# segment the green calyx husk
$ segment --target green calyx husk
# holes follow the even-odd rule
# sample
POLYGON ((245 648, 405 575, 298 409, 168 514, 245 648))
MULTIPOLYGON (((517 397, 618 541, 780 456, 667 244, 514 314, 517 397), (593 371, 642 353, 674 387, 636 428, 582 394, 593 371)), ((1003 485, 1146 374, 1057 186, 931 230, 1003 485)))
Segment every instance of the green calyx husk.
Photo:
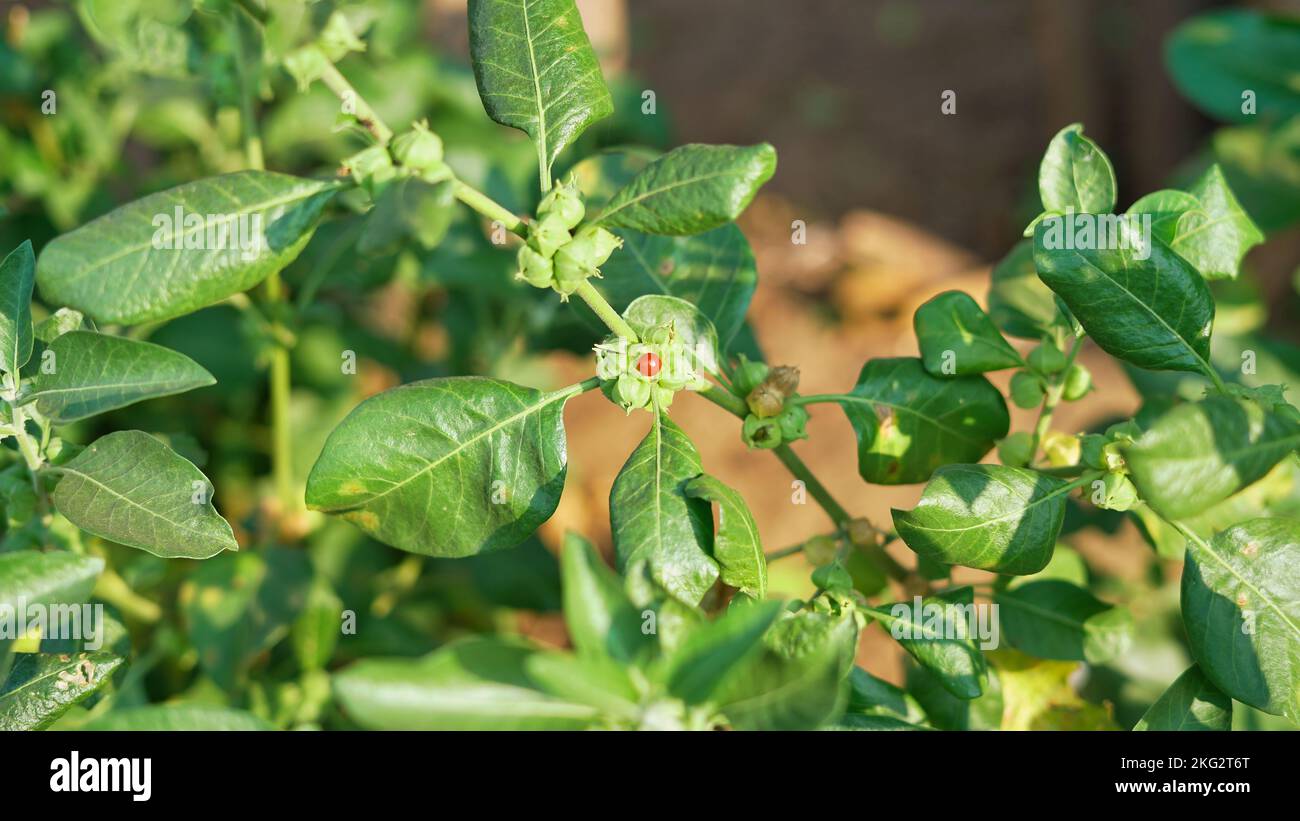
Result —
POLYGON ((675 394, 681 390, 700 391, 710 386, 702 372, 698 370, 690 348, 682 342, 670 325, 646 332, 643 342, 631 343, 620 337, 611 337, 596 346, 597 374, 601 381, 601 389, 609 399, 629 413, 637 409, 666 411, 671 405, 675 394))

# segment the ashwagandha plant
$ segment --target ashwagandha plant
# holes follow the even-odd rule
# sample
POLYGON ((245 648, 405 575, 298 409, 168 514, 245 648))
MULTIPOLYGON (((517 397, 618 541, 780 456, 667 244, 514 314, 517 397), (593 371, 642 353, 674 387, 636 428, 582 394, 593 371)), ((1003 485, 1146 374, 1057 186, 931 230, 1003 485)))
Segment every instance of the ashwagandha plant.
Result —
MULTIPOLYGON (((744 319, 757 280, 752 252, 734 221, 776 169, 773 148, 689 145, 659 155, 637 150, 598 153, 555 175, 562 153, 614 106, 573 0, 470 0, 469 19, 474 78, 489 117, 526 133, 536 151, 538 205, 522 218, 452 171, 452 147, 422 121, 394 131, 336 65, 365 44, 347 14, 336 13, 280 60, 304 90, 319 82, 339 96, 344 123, 362 128, 370 144, 343 160, 339 179, 311 180, 262 170, 260 139, 248 105, 243 118, 247 170, 184 184, 126 205, 47 244, 37 260, 24 244, 0 267, 5 428, 23 458, 5 471, 8 519, 26 498, 43 546, 63 527, 167 557, 203 558, 238 547, 199 469, 154 437, 134 430, 111 433, 82 449, 60 438, 59 426, 119 407, 209 384, 213 378, 188 357, 115 331, 170 319, 227 299, 243 304, 280 344, 270 364, 276 483, 282 513, 302 505, 289 465, 288 389, 292 315, 279 275, 307 245, 317 225, 345 197, 366 211, 359 243, 439 245, 460 203, 482 217, 481 231, 517 259, 516 300, 548 289, 609 331, 595 346, 591 378, 551 392, 475 375, 407 383, 364 400, 330 435, 306 482, 305 503, 415 557, 464 558, 514 548, 556 511, 566 475, 565 404, 597 390, 650 428, 610 488, 610 518, 617 573, 580 536, 569 534, 562 553, 563 610, 572 652, 493 635, 454 642, 420 659, 363 659, 329 675, 322 671, 337 637, 338 603, 312 600, 323 618, 292 634, 311 722, 333 698, 344 725, 377 728, 934 728, 1115 726, 1106 709, 1082 701, 1065 682, 1077 663, 1106 664, 1127 653, 1137 627, 1130 610, 1094 597, 1077 555, 1056 546, 1072 504, 1133 515, 1163 558, 1184 558, 1181 612, 1194 662, 1137 723, 1143 729, 1228 728, 1234 700, 1300 722, 1300 523, 1269 483, 1295 474, 1300 417, 1277 386, 1244 383, 1210 363, 1215 304, 1207 282, 1238 277, 1242 256, 1263 238, 1215 167, 1186 190, 1157 191, 1116 215, 1117 183, 1108 157, 1074 125, 1050 142, 1038 178, 1044 212, 994 274, 986 312, 966 293, 941 293, 914 315, 921 356, 870 360, 844 394, 800 395, 798 369, 760 361, 744 319), (735 434, 754 450, 770 450, 833 521, 833 531, 767 554, 743 497, 707 472, 689 436, 669 418, 681 392, 706 398, 736 419, 735 434), (927 484, 919 503, 886 526, 849 514, 789 446, 809 435, 807 405, 837 404, 856 432, 859 475, 873 485, 927 484), (1189 373, 1204 384, 1196 401, 1150 400, 1135 417, 1083 435, 1052 430, 1055 410, 1094 388, 1077 356, 1086 340, 1136 369, 1189 373), (853 665, 859 634, 878 622, 914 661, 906 691, 853 665), (768 561, 789 554, 809 558, 815 595, 784 603, 768 596, 768 561), (1013 432, 1005 398, 984 374, 1009 369, 1012 403, 1040 412, 1031 430, 1013 432), (32 285, 57 312, 38 325, 31 320, 32 285), (954 566, 989 572, 990 582, 953 584, 954 566), (884 550, 898 539, 917 555, 912 569, 884 550), (991 649, 990 612, 1009 648, 991 649), (265 282, 260 311, 243 293, 265 282)), ((2 726, 41 727, 101 689, 124 661, 119 654, 20 653, 0 638, 0 660, 15 667, 0 691, 2 726)), ((66 551, 0 551, 0 602, 84 601, 104 565, 69 537, 66 551)), ((262 726, 244 713, 183 707, 107 712, 96 727, 262 726)), ((265 609, 280 605, 252 564, 203 581, 197 600, 252 586, 265 609)), ((226 8, 241 27, 274 29, 278 21, 251 0, 226 8)))

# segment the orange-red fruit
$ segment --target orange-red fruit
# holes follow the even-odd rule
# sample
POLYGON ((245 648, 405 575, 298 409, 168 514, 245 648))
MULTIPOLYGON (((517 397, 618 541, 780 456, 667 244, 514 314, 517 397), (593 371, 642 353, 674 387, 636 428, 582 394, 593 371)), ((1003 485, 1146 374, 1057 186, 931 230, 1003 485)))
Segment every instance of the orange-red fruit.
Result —
POLYGON ((652 378, 660 372, 662 365, 660 357, 656 354, 651 352, 646 352, 639 359, 636 366, 638 372, 647 378, 652 378))

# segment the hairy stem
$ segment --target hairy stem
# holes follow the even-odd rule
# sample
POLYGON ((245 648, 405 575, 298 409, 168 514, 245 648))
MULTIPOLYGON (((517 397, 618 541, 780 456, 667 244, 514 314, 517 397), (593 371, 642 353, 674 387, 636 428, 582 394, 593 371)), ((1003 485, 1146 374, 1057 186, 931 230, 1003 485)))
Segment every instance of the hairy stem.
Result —
POLYGON ((394 133, 331 62, 322 74, 321 79, 330 90, 346 105, 351 105, 353 115, 375 138, 381 145, 387 145, 394 133))
POLYGON ((589 280, 584 280, 574 293, 586 302, 602 321, 617 335, 633 343, 640 342, 637 334, 595 288, 589 280))
POLYGON ((457 199, 486 218, 500 223, 507 229, 521 237, 526 237, 526 228, 522 219, 481 192, 461 180, 457 179, 454 185, 454 193, 457 199))

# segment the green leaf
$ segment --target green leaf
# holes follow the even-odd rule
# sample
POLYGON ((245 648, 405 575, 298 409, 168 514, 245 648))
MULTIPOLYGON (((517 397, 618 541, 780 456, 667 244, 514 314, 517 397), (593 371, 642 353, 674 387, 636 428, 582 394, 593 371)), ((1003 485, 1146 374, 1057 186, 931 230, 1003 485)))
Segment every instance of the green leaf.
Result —
POLYGON ((1292 19, 1241 9, 1228 9, 1199 15, 1177 27, 1166 43, 1165 58, 1171 77, 1181 93, 1202 110, 1216 119, 1234 122, 1250 121, 1259 116, 1282 119, 1300 114, 1300 99, 1293 79, 1300 70, 1300 26, 1292 19), (1246 90, 1253 92, 1255 109, 1245 110, 1246 90))
POLYGON ((857 435, 859 473, 865 481, 880 484, 906 484, 926 481, 935 470, 948 463, 977 463, 1009 430, 1009 418, 1003 396, 982 376, 940 378, 930 375, 917 358, 887 358, 867 361, 851 394, 838 399, 857 435))
POLYGON ((1117 184, 1114 170, 1108 157, 1093 141, 1083 135, 1081 124, 1072 124, 1059 131, 1049 144, 1040 166, 1039 177, 1039 192, 1045 211, 1066 213, 1070 211, 1092 214, 1110 213, 1115 208, 1117 184))
POLYGON ((344 610, 343 603, 325 579, 318 577, 308 590, 305 603, 301 611, 294 620, 290 630, 290 637, 295 659, 302 670, 323 670, 329 662, 339 641, 344 610))
POLYGON ((785 614, 768 632, 765 638, 765 645, 782 658, 793 660, 812 657, 828 646, 839 648, 841 676, 848 676, 852 668, 858 644, 859 626, 854 610, 849 607, 841 607, 838 612, 824 612, 809 610, 785 614))
POLYGON ((708 702, 729 677, 736 674, 751 655, 761 649, 763 636, 781 611, 782 604, 776 600, 728 610, 722 617, 693 631, 668 660, 666 676, 669 692, 689 704, 708 702))
POLYGON ((1258 226, 1268 233, 1283 230, 1300 220, 1300 117, 1270 125, 1261 124, 1219 129, 1212 138, 1215 157, 1221 163, 1234 191, 1258 226))
POLYGON ((628 721, 635 721, 638 715, 639 695, 625 668, 606 657, 577 657, 567 654, 538 652, 528 657, 526 666, 528 674, 537 685, 548 694, 569 702, 588 705, 599 710, 602 715, 615 717, 628 721))
POLYGON ((1002 629, 1011 644, 1029 654, 1044 659, 1087 661, 1094 664, 1100 664, 1121 656, 1131 644, 1134 626, 1130 611, 1098 600, 1087 591, 1068 582, 1057 580, 1042 580, 997 592, 994 598, 1000 609, 1002 629))
POLYGON ((647 295, 635 299, 623 313, 623 317, 640 336, 657 327, 672 326, 677 340, 686 348, 687 354, 697 368, 715 373, 719 371, 718 336, 713 324, 697 307, 686 300, 671 296, 647 295))
POLYGON ((1015 576, 1040 572, 1050 560, 1063 523, 1070 484, 1029 469, 992 465, 959 465, 940 467, 928 484, 917 506, 911 511, 892 510, 893 520, 900 538, 919 555, 948 565, 956 564, 1015 576))
POLYGON ((661 294, 681 298, 693 304, 715 326, 722 348, 727 349, 743 328, 750 300, 757 286, 757 267, 748 241, 737 226, 728 224, 714 230, 688 237, 659 237, 622 229, 617 232, 624 238, 624 248, 612 256, 603 268, 604 278, 597 283, 615 309, 621 311, 643 294, 661 294))
POLYGON ((97 578, 104 568, 104 559, 82 556, 67 552, 40 552, 33 549, 0 553, 0 607, 17 611, 19 600, 24 600, 28 606, 82 603, 89 597, 97 578))
POLYGON ((433 184, 416 177, 403 177, 389 184, 379 196, 374 207, 367 215, 364 229, 357 243, 357 250, 366 255, 380 255, 399 251, 406 240, 411 239, 424 249, 432 249, 441 243, 449 230, 455 211, 454 183, 450 179, 433 184))
MULTIPOLYGON (((1127 243, 1129 248, 1099 249, 1067 248, 1065 218, 1051 218, 1040 224, 1035 232, 1035 261, 1041 279, 1058 295, 1097 344, 1113 356, 1145 369, 1209 373, 1210 338, 1216 306, 1203 277, 1186 261, 1153 235, 1149 248, 1140 243, 1127 243)), ((1091 219, 1085 214, 1074 219, 1091 219)))
POLYGON ((637 659, 653 640, 642 631, 642 617, 625 593, 620 579, 608 568, 590 543, 576 534, 568 533, 562 555, 564 612, 565 622, 574 646, 580 655, 609 658, 626 665, 637 659))
POLYGON ((756 523, 741 495, 712 476, 702 475, 689 481, 684 488, 687 496, 718 504, 718 522, 713 545, 713 556, 720 566, 722 582, 758 599, 765 599, 767 591, 767 566, 756 523))
POLYGON ((263 171, 244 171, 189 183, 136 200, 52 241, 44 249, 37 264, 37 280, 45 302, 74 307, 102 323, 135 324, 175 318, 249 289, 294 260, 310 238, 321 211, 340 185, 263 171))
POLYGON ((776 153, 771 145, 764 143, 752 146, 738 146, 691 144, 679 147, 653 161, 622 189, 615 193, 593 222, 609 228, 626 228, 650 234, 687 235, 711 230, 736 219, 748 206, 760 187, 772 177, 776 167, 776 153))
POLYGON ((987 663, 971 630, 971 617, 977 612, 973 600, 973 589, 966 587, 938 596, 919 598, 920 607, 916 607, 917 600, 861 609, 863 614, 878 621, 911 656, 934 675, 945 690, 961 699, 975 699, 983 693, 988 677, 987 663))
POLYGON ((36 401, 38 411, 56 424, 65 424, 148 399, 171 395, 214 384, 215 380, 210 373, 186 356, 155 344, 85 331, 70 331, 54 339, 46 350, 54 355, 52 373, 43 368, 34 381, 33 390, 24 399, 36 401))
POLYGON ((1020 338, 1040 340, 1053 328, 1064 323, 1053 292, 1038 276, 1033 257, 1034 241, 1027 239, 1021 241, 992 269, 990 287, 987 300, 989 318, 1006 334, 1020 338))
POLYGON ((654 580, 673 596, 691 606, 697 605, 719 577, 719 567, 711 555, 712 531, 712 510, 707 502, 688 497, 684 491, 685 483, 701 474, 699 454, 685 433, 663 413, 656 413, 648 434, 629 457, 613 483, 610 498, 610 515, 613 541, 620 570, 625 573, 638 562, 646 562, 654 580))
POLYGON ((140 431, 118 431, 100 438, 71 460, 53 470, 61 477, 52 496, 56 509, 82 530, 120 544, 136 547, 162 557, 208 558, 224 550, 239 550, 230 526, 217 512, 211 502, 211 484, 196 467, 155 438, 140 431))
POLYGON ((442 557, 460 557, 519 544, 555 512, 568 468, 562 408, 582 388, 575 386, 547 394, 493 378, 457 377, 419 381, 387 391, 362 402, 331 434, 307 481, 306 500, 310 508, 341 516, 384 543, 409 552, 442 557))
POLYGON ((82 328, 84 321, 84 316, 78 311, 66 308, 60 308, 40 322, 36 324, 34 331, 36 338, 42 342, 49 344, 63 334, 82 328))
POLYGON ((0 261, 0 371, 14 375, 15 382, 20 369, 30 358, 33 347, 33 328, 30 307, 34 281, 34 257, 31 243, 28 239, 0 261))
POLYGON ((48 654, 22 653, 17 656, 7 680, 0 687, 0 731, 37 730, 46 728, 75 705, 88 698, 106 685, 114 671, 123 664, 124 658, 107 653, 48 654))
POLYGON ((854 667, 849 676, 850 688, 847 710, 850 715, 891 717, 895 719, 911 723, 922 722, 925 717, 919 705, 914 698, 903 689, 891 683, 872 675, 861 667, 854 667))
POLYGON ((1252 247, 1263 242, 1265 236, 1240 206, 1218 165, 1214 165, 1195 183, 1190 192, 1162 191, 1147 195, 1131 206, 1128 214, 1152 214, 1152 235, 1162 241, 1200 272, 1208 280, 1237 278, 1243 257, 1252 247))
POLYGON ((203 704, 171 703, 115 710, 93 721, 82 729, 96 731, 264 731, 272 729, 265 721, 247 712, 227 707, 203 704))
POLYGON ((1212 395, 1201 402, 1178 405, 1161 416, 1135 441, 1120 447, 1131 477, 1145 503, 1169 520, 1193 517, 1263 477, 1283 458, 1300 446, 1300 424, 1279 414, 1266 412, 1253 402, 1212 395))
POLYGON ((1287 717, 1300 725, 1300 520, 1270 517, 1244 522, 1217 535, 1208 543, 1198 538, 1189 540, 1182 580, 1181 600, 1183 619, 1192 655, 1207 678, 1227 695, 1266 712, 1287 717))
POLYGON ((1007 342, 987 315, 970 296, 960 291, 947 291, 933 298, 916 310, 914 317, 914 326, 925 369, 934 376, 971 375, 1024 365, 1022 358, 1007 342))
POLYGON ((715 701, 732 727, 738 730, 805 730, 820 727, 842 714, 847 697, 847 683, 842 673, 842 648, 830 642, 812 655, 796 659, 788 659, 769 651, 758 655, 728 679, 718 693, 715 701))
POLYGON ((475 638, 456 642, 421 659, 365 659, 333 675, 334 694, 345 714, 366 729, 437 730, 518 730, 583 729, 596 721, 599 713, 591 706, 561 700, 542 693, 528 671, 529 661, 538 652, 525 645, 497 638, 475 638))
POLYGON ((1197 666, 1193 665, 1180 675, 1146 712, 1133 729, 1137 731, 1226 731, 1231 729, 1232 719, 1232 701, 1208 680, 1197 666))
POLYGON ((926 731, 932 728, 905 721, 896 717, 884 715, 855 713, 849 713, 842 717, 834 724, 824 729, 831 731, 926 731))
POLYGON ((495 122, 527 132, 536 146, 545 187, 549 189, 553 162, 565 147, 578 138, 589 126, 613 113, 613 104, 574 0, 469 0, 470 49, 476 81, 486 112, 495 122))
MULTIPOLYGON (((272 547, 263 551, 225 554, 206 562, 192 574, 181 591, 180 605, 189 638, 202 668, 217 684, 228 690, 237 688, 258 656, 288 636, 295 620, 306 605, 311 583, 311 566, 303 551, 272 547)), ((330 626, 336 636, 341 628, 337 616, 330 626)))

